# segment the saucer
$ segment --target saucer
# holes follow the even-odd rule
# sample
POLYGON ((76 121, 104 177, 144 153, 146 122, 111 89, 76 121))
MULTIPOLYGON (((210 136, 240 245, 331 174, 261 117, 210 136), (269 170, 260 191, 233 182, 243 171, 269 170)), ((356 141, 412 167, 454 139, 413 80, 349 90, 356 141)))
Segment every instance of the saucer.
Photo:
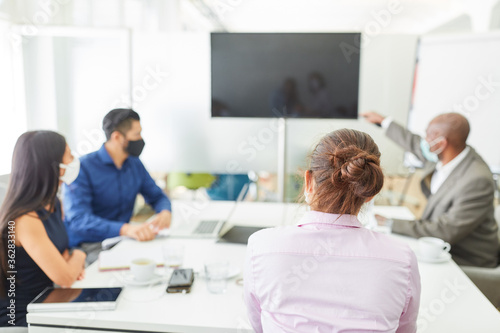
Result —
POLYGON ((164 276, 158 274, 154 274, 154 275, 151 279, 143 281, 139 281, 135 279, 133 275, 130 273, 128 273, 123 275, 123 282, 128 285, 135 286, 144 286, 153 285, 163 281, 164 280, 164 276))
POLYGON ((449 261, 451 258, 451 254, 448 252, 443 252, 439 257, 435 258, 430 258, 421 256, 417 250, 415 253, 417 258, 419 262, 432 263, 440 263, 449 261))

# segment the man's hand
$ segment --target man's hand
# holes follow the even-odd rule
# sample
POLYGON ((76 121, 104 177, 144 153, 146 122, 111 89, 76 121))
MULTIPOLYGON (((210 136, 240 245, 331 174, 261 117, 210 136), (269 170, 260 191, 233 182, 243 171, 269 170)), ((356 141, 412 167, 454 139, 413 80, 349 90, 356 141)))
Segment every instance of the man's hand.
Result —
POLYGON ((156 231, 157 232, 162 229, 169 228, 171 223, 171 212, 167 210, 164 210, 159 213, 156 216, 153 220, 148 223, 154 228, 152 229, 156 231))
POLYGON ((368 111, 361 114, 368 122, 375 124, 380 125, 385 118, 385 117, 377 113, 372 111, 368 111))
POLYGON ((141 225, 130 225, 129 223, 125 223, 120 230, 120 235, 127 236, 135 239, 139 241, 146 241, 153 240, 157 233, 154 232, 152 227, 150 223, 144 223, 141 225))

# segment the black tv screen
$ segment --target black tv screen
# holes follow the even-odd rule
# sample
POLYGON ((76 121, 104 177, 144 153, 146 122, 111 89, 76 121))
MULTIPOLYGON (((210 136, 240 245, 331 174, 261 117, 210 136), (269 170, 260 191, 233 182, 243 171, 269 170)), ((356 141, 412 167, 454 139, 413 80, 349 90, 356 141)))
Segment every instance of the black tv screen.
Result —
POLYGON ((275 117, 298 118, 335 118, 354 119, 358 117, 358 99, 360 62, 359 33, 211 33, 211 79, 212 117, 275 117))

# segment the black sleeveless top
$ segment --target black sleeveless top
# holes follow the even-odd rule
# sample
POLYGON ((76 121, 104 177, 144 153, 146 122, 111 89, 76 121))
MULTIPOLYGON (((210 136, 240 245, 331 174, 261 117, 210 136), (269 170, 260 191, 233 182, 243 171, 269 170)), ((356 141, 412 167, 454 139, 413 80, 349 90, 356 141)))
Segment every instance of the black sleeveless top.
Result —
MULTIPOLYGON (((26 320, 27 304, 33 300, 37 295, 47 287, 53 286, 53 283, 27 253, 23 247, 16 247, 15 258, 15 278, 16 278, 14 295, 9 291, 11 284, 7 279, 7 298, 2 296, 0 299, 0 326, 10 326, 11 314, 15 313, 15 326, 27 326, 26 320), (12 303, 11 299, 15 301, 15 312, 7 308, 12 303)), ((60 201, 56 198, 55 210, 52 214, 43 209, 36 212, 42 221, 48 236, 61 254, 68 248, 68 237, 65 226, 62 220, 61 205, 60 201)), ((6 279, 6 277, 1 278, 6 279)))

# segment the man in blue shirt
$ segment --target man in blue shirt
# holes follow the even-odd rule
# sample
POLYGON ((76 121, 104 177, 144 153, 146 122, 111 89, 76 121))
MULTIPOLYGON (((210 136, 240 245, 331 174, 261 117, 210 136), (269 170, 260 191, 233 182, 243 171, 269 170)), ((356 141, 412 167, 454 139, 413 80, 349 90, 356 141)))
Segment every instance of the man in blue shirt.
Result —
POLYGON ((100 149, 81 158, 81 168, 77 179, 70 185, 64 187, 64 197, 65 219, 71 247, 80 245, 85 249, 100 250, 99 243, 105 239, 121 235, 131 237, 140 241, 152 240, 159 230, 170 226, 171 218, 171 204, 169 199, 153 180, 138 157, 141 153, 144 146, 144 141, 141 135, 141 128, 139 115, 131 109, 114 109, 107 114, 103 121, 103 128, 107 140, 100 149), (148 204, 152 206, 158 214, 153 221, 138 226, 129 224, 133 211, 134 204, 138 193, 142 194, 148 204))

